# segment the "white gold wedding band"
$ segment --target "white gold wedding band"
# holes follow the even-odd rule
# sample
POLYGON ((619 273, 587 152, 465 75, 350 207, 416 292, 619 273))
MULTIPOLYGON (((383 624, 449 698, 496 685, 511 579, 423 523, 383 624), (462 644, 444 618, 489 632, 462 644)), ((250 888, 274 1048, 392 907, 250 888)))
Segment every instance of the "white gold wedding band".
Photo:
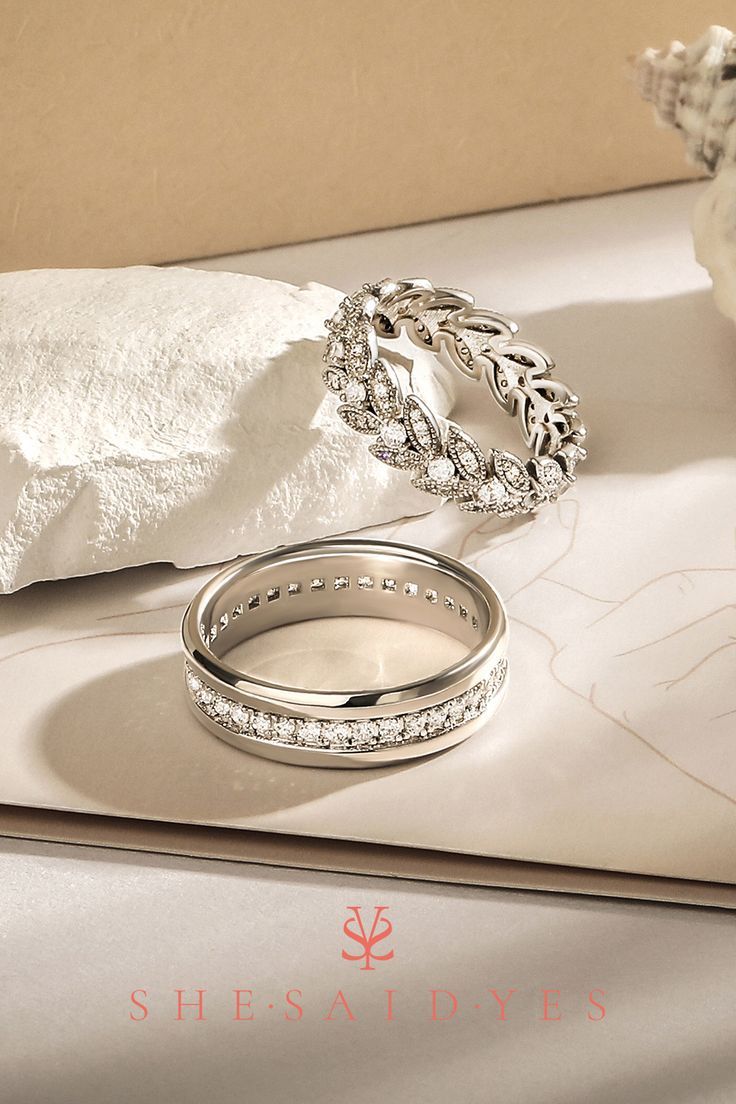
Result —
POLYGON ((199 591, 186 611, 182 628, 188 698, 195 715, 212 733, 241 749, 284 762, 325 767, 380 767, 433 753, 459 743, 481 726, 500 702, 507 677, 507 620, 500 597, 483 577, 452 558, 428 550, 386 542, 342 539, 299 544, 260 554, 222 570, 199 591), (416 682, 346 691, 322 691, 265 681, 228 664, 227 655, 243 641, 280 625, 340 616, 386 618, 432 627, 462 642, 468 653, 456 663, 416 682))

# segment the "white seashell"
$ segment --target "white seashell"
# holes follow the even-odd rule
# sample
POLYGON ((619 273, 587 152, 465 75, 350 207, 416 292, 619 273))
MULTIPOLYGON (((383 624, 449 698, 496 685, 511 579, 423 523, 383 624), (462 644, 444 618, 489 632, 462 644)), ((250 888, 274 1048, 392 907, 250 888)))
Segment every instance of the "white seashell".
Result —
POLYGON ((688 159, 713 175, 724 160, 736 161, 736 44, 732 32, 720 26, 712 26, 697 42, 688 47, 679 42, 672 43, 666 52, 647 48, 634 62, 635 77, 642 97, 654 105, 658 121, 663 125, 677 128, 684 138, 688 159))
MULTIPOLYGON (((304 287, 223 272, 142 267, 116 270, 48 270, 0 275, 0 593, 40 581, 163 561, 182 567, 213 563, 289 541, 308 539, 427 511, 427 497, 412 488, 405 473, 377 462, 365 447, 365 441, 342 424, 322 383, 324 319, 333 314, 342 295, 318 284, 304 287)), ((430 354, 416 351, 414 384, 441 414, 447 413, 452 402, 430 354)))
POLYGON ((721 312, 736 323, 736 162, 724 165, 699 198, 694 209, 692 223, 696 258, 707 269, 712 279, 715 302, 721 312))
POLYGON ((716 304, 725 315, 736 321, 736 37, 726 28, 715 26, 689 48, 676 41, 667 51, 646 50, 635 62, 636 77, 642 97, 654 104, 658 120, 664 125, 676 127, 684 138, 688 159, 715 177, 697 201, 693 217, 694 242, 697 259, 709 272, 712 279, 716 304))

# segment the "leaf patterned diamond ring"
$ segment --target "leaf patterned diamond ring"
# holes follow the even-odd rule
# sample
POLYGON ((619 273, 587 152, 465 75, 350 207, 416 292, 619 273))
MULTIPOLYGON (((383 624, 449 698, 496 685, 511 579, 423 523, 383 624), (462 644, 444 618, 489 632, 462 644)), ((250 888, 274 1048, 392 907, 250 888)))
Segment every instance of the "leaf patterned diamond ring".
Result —
POLYGON ((328 331, 323 378, 327 388, 339 397, 338 415, 354 430, 373 438, 369 450, 380 462, 409 471, 415 488, 452 500, 464 511, 496 514, 502 517, 528 514, 562 494, 575 481, 575 467, 588 455, 583 445, 587 433, 577 413, 578 398, 566 385, 552 377, 553 361, 542 350, 517 338, 518 324, 494 311, 477 308, 471 295, 454 289, 436 288, 426 278, 368 284, 344 300, 331 320, 326 321, 328 331), (393 364, 378 340, 398 338, 403 330, 416 345, 442 356, 469 378, 485 382, 500 409, 516 418, 531 456, 526 461, 507 451, 493 448, 486 455, 476 440, 454 421, 438 417, 411 387, 403 387, 393 364))

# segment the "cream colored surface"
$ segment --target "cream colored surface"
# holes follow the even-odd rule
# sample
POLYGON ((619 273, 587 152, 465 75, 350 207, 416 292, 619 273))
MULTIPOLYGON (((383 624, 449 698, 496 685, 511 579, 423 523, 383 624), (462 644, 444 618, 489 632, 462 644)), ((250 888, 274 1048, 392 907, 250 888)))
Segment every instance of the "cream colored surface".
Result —
MULTIPOLYGON (((393 273, 419 272, 474 291, 480 301, 524 317, 525 332, 549 348, 581 394, 591 431, 591 459, 574 492, 529 524, 468 518, 450 508, 386 532, 461 555, 489 576, 508 601, 512 633, 510 694, 491 728, 446 755, 406 769, 344 774, 286 768, 246 756, 207 736, 190 716, 181 691, 177 625, 182 607, 207 572, 177 573, 162 567, 39 587, 3 600, 2 699, 6 718, 0 796, 6 802, 366 840, 685 878, 736 882, 736 787, 733 608, 736 601, 733 331, 711 303, 705 275, 691 258, 686 217, 699 189, 691 186, 508 213, 221 262, 299 280, 304 269, 336 285, 353 286, 377 268, 393 273)), ((496 414, 485 432, 493 440, 496 414)))
POLYGON ((427 0, 410 4, 357 0, 220 0, 216 3, 150 0, 0 0, 3 80, 0 115, 0 269, 131 264, 216 254, 569 196, 605 192, 688 175, 676 135, 653 133, 650 111, 641 104, 627 75, 627 58, 648 45, 698 36, 707 20, 729 22, 733 5, 718 0, 705 11, 699 0, 516 0, 427 0))

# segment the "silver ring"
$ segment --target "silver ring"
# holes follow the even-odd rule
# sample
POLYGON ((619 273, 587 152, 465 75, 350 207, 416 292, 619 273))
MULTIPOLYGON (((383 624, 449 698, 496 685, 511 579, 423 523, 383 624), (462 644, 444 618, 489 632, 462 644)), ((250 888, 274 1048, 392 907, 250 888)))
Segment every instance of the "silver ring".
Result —
POLYGON ((344 301, 326 325, 329 333, 324 359, 327 367, 322 376, 328 388, 342 400, 337 412, 352 429, 375 438, 369 449, 379 461, 411 472, 414 487, 456 502, 463 511, 490 512, 506 517, 529 513, 563 493, 575 479, 575 468, 587 455, 583 442, 587 433, 577 413, 578 398, 566 385, 550 376, 555 363, 540 349, 517 338, 518 324, 493 311, 476 308, 473 297, 456 289, 436 288, 425 278, 366 285, 344 301), (476 440, 456 423, 436 416, 411 386, 403 388, 388 353, 378 344, 378 338, 398 338, 403 328, 417 346, 429 349, 473 379, 484 380, 497 404, 509 415, 515 416, 531 457, 525 460, 509 452, 493 448, 486 456, 476 440))
POLYGON ((483 577, 451 558, 431 551, 387 542, 343 539, 299 544, 260 554, 221 571, 198 592, 185 613, 182 629, 188 699, 197 719, 217 736, 246 751, 285 762, 325 767, 357 767, 382 766, 434 753, 457 744, 473 733, 500 703, 507 676, 507 619, 500 597, 483 577), (425 679, 378 688, 323 692, 265 681, 228 664, 227 655, 240 643, 279 625, 340 616, 386 618, 436 628, 467 646, 467 654, 456 663, 425 679))

